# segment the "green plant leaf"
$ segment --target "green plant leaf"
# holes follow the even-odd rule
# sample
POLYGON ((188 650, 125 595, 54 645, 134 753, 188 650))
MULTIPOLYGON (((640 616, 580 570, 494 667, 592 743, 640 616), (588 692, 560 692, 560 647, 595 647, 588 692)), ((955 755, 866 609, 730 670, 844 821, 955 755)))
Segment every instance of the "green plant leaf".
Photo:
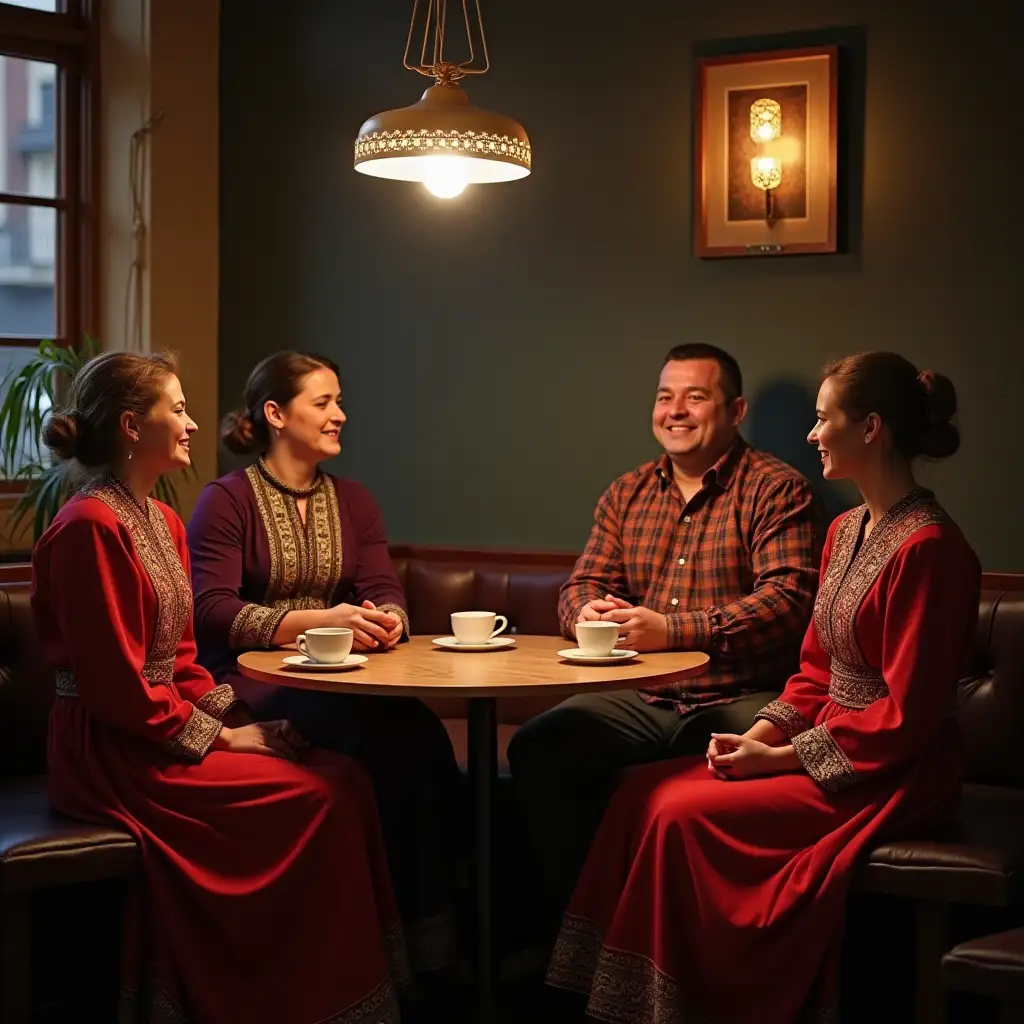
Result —
MULTIPOLYGON (((86 335, 79 348, 63 347, 50 340, 42 340, 29 363, 6 374, 0 382, 3 399, 0 403, 0 472, 9 479, 26 481, 26 489, 15 503, 8 520, 8 534, 15 537, 28 517, 32 518, 33 538, 36 542, 70 496, 69 478, 64 466, 54 462, 41 441, 42 429, 62 387, 70 383, 85 364, 101 350, 96 338, 86 335)), ((178 493, 172 477, 161 477, 157 484, 153 495, 176 510, 180 507, 178 493)), ((193 466, 184 473, 187 480, 197 476, 193 466)))

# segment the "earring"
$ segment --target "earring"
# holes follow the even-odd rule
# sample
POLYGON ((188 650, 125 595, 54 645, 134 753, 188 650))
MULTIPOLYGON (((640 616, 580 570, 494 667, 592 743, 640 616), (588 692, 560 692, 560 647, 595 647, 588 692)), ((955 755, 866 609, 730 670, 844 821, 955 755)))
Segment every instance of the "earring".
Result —
POLYGON ((129 451, 128 456, 128 461, 131 461, 132 459, 132 453, 133 452, 129 451))

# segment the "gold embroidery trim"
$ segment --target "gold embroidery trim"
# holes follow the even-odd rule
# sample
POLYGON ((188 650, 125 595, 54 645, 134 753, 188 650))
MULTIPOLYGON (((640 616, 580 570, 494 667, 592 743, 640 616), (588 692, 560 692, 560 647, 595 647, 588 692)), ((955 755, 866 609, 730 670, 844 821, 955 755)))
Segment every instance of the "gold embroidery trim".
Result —
POLYGON ((229 684, 224 683, 215 686, 200 697, 194 704, 197 708, 215 718, 219 721, 223 721, 224 716, 231 707, 239 702, 233 689, 229 684))
POLYGON ((201 762, 221 731, 222 725, 219 720, 195 706, 192 713, 182 729, 165 744, 167 751, 174 756, 195 762, 201 762))
POLYGON ((174 669, 174 657, 157 660, 148 660, 144 663, 141 674, 151 683, 164 684, 172 681, 174 669))
POLYGON ((836 792, 858 781, 858 776, 851 762, 823 723, 792 738, 794 750, 807 773, 823 788, 831 792, 836 792))
POLYGON ((148 649, 143 674, 150 682, 165 683, 172 681, 177 650, 192 613, 192 594, 190 582, 182 564, 165 518, 149 498, 143 508, 120 480, 110 477, 86 489, 84 493, 103 501, 129 531, 136 551, 155 591, 157 603, 156 627, 148 649))
POLYGON ((589 992, 592 979, 600 956, 603 938, 603 932, 595 923, 584 918, 566 913, 562 919, 562 925, 554 947, 545 980, 550 985, 572 991, 583 993, 589 992))
POLYGON ((394 985, 391 979, 386 979, 366 997, 340 1013, 331 1016, 317 1024, 400 1024, 400 1008, 394 985))
POLYGON ((270 570, 263 606, 278 607, 280 602, 307 600, 321 602, 309 607, 325 607, 342 578, 342 541, 339 509, 333 479, 322 475, 316 489, 306 500, 306 522, 302 521, 295 498, 277 489, 261 474, 256 466, 249 466, 247 475, 268 541, 270 570))
POLYGON ((781 700, 773 700, 754 716, 754 720, 763 719, 768 721, 777 726, 790 739, 812 728, 812 723, 805 718, 795 707, 781 700))
POLYGON ((396 603, 388 602, 377 606, 377 610, 399 617, 402 623, 403 629, 403 633, 407 638, 411 636, 411 632, 409 618, 406 610, 396 603))
POLYGON ((575 916, 564 915, 561 933, 556 943, 546 981, 553 986, 589 995, 587 1006, 588 1016, 628 1024, 662 1024, 685 1021, 689 1024, 710 1024, 710 1019, 695 1013, 693 1007, 685 1005, 679 985, 647 956, 603 947, 603 932, 594 923, 575 916))
POLYGON ((858 549, 857 545, 868 513, 866 504, 852 510, 842 520, 834 535, 830 559, 820 586, 814 609, 814 622, 821 646, 830 657, 844 666, 846 675, 856 674, 865 678, 878 676, 878 669, 868 664, 856 640, 855 625, 860 605, 890 558, 912 534, 923 527, 948 522, 948 517, 929 492, 916 489, 899 501, 884 515, 858 549))
POLYGON ((272 645, 273 637, 281 621, 287 613, 287 609, 270 608, 254 603, 245 605, 238 613, 232 623, 229 633, 229 648, 234 649, 269 649, 272 645))
MULTIPOLYGON (((196 1020, 175 1003, 168 994, 155 982, 155 974, 152 980, 148 980, 142 991, 134 988, 122 987, 119 994, 118 1017, 119 1024, 134 1024, 141 1016, 150 1024, 199 1024, 196 1020)), ((352 1005, 321 1020, 317 1024, 400 1024, 400 1007, 393 978, 387 976, 372 991, 352 1005)))
POLYGON ((830 699, 836 703, 852 709, 863 709, 878 700, 888 696, 890 691, 880 672, 865 671, 858 667, 851 667, 834 658, 831 665, 830 683, 828 693, 830 699))

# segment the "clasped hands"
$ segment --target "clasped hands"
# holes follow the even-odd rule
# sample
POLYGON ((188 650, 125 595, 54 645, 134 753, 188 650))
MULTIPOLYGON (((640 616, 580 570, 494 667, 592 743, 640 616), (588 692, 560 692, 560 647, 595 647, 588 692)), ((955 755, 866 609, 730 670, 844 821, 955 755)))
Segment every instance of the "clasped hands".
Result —
POLYGON ((792 745, 772 746, 749 735, 712 733, 706 756, 709 773, 717 780, 731 780, 778 774, 795 770, 800 766, 792 745))
POLYGON ((581 610, 578 621, 612 621, 620 624, 620 642, 627 648, 641 652, 665 651, 668 646, 668 622, 666 616, 644 607, 632 605, 617 597, 606 595, 604 599, 598 599, 588 602, 581 610))
POLYGON ((332 625, 353 630, 353 649, 367 651, 387 650, 396 646, 401 638, 403 630, 402 619, 397 615, 378 610, 373 602, 366 600, 360 605, 340 604, 332 608, 332 625))

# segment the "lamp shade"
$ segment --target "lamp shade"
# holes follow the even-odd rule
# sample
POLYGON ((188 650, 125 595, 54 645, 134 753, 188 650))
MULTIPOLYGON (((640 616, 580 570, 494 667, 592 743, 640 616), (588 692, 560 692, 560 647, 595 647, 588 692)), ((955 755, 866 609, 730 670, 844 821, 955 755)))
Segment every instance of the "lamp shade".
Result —
POLYGON ((358 172, 377 177, 430 184, 442 167, 466 184, 512 181, 529 175, 531 170, 531 147, 524 128, 512 118, 475 107, 461 88, 454 84, 437 84, 427 89, 418 102, 407 107, 381 112, 364 122, 355 141, 354 166, 358 172))

